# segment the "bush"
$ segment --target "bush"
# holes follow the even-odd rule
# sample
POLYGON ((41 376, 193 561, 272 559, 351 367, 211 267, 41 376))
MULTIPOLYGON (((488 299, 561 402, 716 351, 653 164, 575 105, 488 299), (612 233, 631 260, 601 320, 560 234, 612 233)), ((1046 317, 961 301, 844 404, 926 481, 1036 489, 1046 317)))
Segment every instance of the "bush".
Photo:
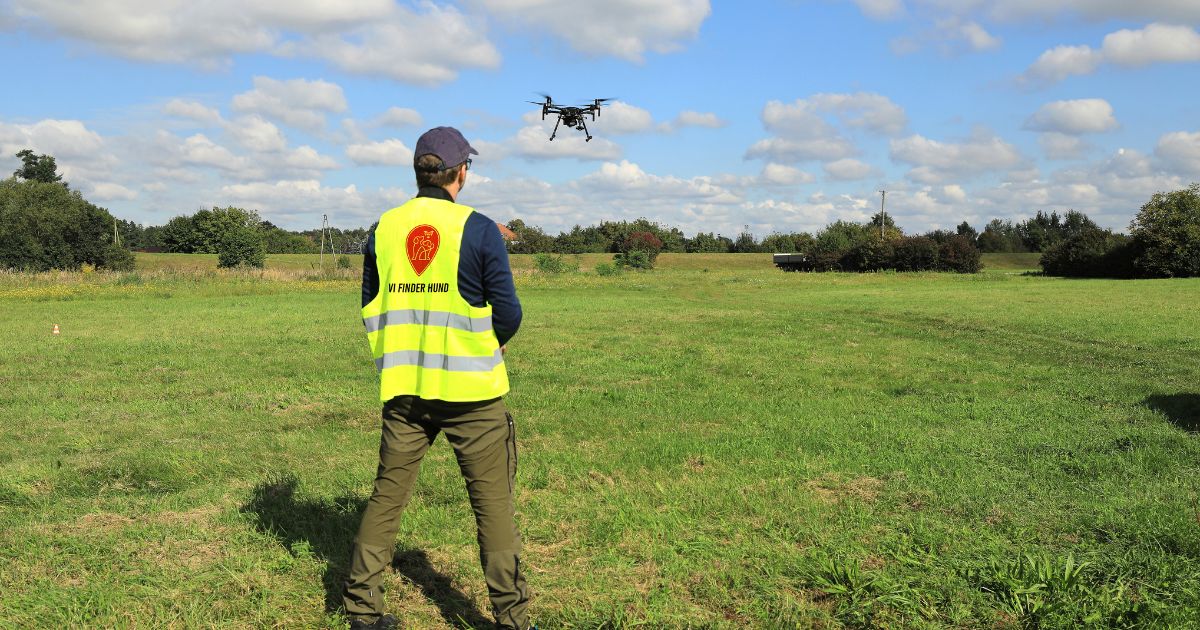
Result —
POLYGON ((578 263, 567 259, 563 256, 544 253, 539 253, 534 255, 534 260, 537 270, 544 273, 555 274, 578 271, 578 263))
POLYGON ((617 254, 614 258, 615 264, 619 267, 627 267, 635 269, 643 269, 645 270, 652 269, 654 265, 653 261, 647 252, 638 250, 617 254))
POLYGON ((260 231, 251 227, 241 226, 226 231, 218 244, 218 267, 229 268, 242 266, 260 268, 264 267, 266 254, 264 240, 260 231))
POLYGON ((978 273, 981 268, 981 252, 975 244, 973 239, 966 235, 958 234, 947 239, 939 246, 937 270, 961 273, 978 273))
POLYGON ((876 239, 866 240, 848 251, 842 260, 842 268, 847 271, 876 271, 891 268, 894 250, 893 242, 876 239))
POLYGON ((1097 227, 1089 227, 1063 239, 1049 248, 1041 257, 1039 263, 1045 274, 1072 277, 1108 277, 1125 278, 1134 276, 1134 249, 1133 244, 1128 237, 1097 227))
POLYGON ((612 276, 620 274, 620 268, 618 265, 611 263, 600 263, 595 266, 595 272, 600 276, 612 276))
POLYGON ((348 255, 342 254, 337 257, 336 265, 338 269, 350 269, 352 266, 352 261, 348 255))
POLYGON ((113 271, 132 271, 135 267, 135 258, 133 253, 129 250, 115 244, 111 244, 105 249, 104 258, 100 266, 113 271))
POLYGON ((643 231, 637 231, 629 234, 622 243, 620 252, 626 256, 635 252, 640 252, 644 254, 648 261, 648 265, 640 268, 652 268, 655 261, 658 255, 663 249, 663 244, 661 240, 651 232, 643 231))
POLYGON ((1133 263, 1139 275, 1153 277, 1191 277, 1200 276, 1200 184, 1194 184, 1187 189, 1166 193, 1155 194, 1140 210, 1131 225, 1131 234, 1136 243, 1136 257, 1133 263))
POLYGON ((892 261, 895 269, 904 272, 934 270, 938 268, 939 256, 939 244, 933 238, 925 236, 902 237, 896 244, 892 261))

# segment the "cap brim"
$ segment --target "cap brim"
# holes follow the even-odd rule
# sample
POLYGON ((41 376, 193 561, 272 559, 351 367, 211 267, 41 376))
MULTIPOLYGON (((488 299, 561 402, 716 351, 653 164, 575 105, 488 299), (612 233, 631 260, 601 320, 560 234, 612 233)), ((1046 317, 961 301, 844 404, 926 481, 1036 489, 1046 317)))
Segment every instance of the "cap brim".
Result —
POLYGON ((475 148, 468 144, 468 149, 470 154, 477 155, 479 155, 479 153, 475 148))

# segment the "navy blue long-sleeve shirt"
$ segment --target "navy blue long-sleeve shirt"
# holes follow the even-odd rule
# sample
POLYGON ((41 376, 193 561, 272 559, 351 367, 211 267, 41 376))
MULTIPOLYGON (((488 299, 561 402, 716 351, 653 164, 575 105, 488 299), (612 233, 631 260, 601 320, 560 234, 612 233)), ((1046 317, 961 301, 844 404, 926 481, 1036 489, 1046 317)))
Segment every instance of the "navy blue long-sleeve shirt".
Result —
MULTIPOLYGON (((493 328, 500 345, 506 344, 518 331, 522 318, 522 310, 516 293, 504 240, 495 222, 478 212, 472 212, 466 222, 461 243, 458 276, 459 291, 464 300, 474 307, 492 306, 493 328)), ((380 289, 380 282, 375 252, 374 230, 372 231, 365 247, 362 283, 362 305, 365 306, 377 296, 380 289)), ((450 201, 454 201, 447 191, 440 187, 426 187, 419 190, 417 197, 428 197, 450 201)))

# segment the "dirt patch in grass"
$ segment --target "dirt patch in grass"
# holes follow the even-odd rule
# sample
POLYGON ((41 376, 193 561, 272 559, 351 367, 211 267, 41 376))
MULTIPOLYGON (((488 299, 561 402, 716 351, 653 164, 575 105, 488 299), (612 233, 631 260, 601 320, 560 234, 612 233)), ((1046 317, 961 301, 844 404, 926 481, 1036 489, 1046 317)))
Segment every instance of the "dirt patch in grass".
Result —
POLYGON ((824 503, 831 504, 840 504, 847 501, 855 501, 865 503, 873 503, 878 497, 884 486, 884 481, 875 477, 865 476, 855 477, 847 480, 837 473, 827 473, 817 478, 809 481, 805 484, 812 494, 824 503))

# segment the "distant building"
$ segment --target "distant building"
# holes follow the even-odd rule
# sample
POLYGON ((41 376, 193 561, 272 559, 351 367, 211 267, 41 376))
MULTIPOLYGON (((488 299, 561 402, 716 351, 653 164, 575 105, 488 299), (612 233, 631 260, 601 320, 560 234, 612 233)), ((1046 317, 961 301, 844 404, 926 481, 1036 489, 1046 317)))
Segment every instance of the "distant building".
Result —
POLYGON ((503 224, 497 221, 497 226, 501 234, 505 241, 517 241, 517 235, 503 224))

